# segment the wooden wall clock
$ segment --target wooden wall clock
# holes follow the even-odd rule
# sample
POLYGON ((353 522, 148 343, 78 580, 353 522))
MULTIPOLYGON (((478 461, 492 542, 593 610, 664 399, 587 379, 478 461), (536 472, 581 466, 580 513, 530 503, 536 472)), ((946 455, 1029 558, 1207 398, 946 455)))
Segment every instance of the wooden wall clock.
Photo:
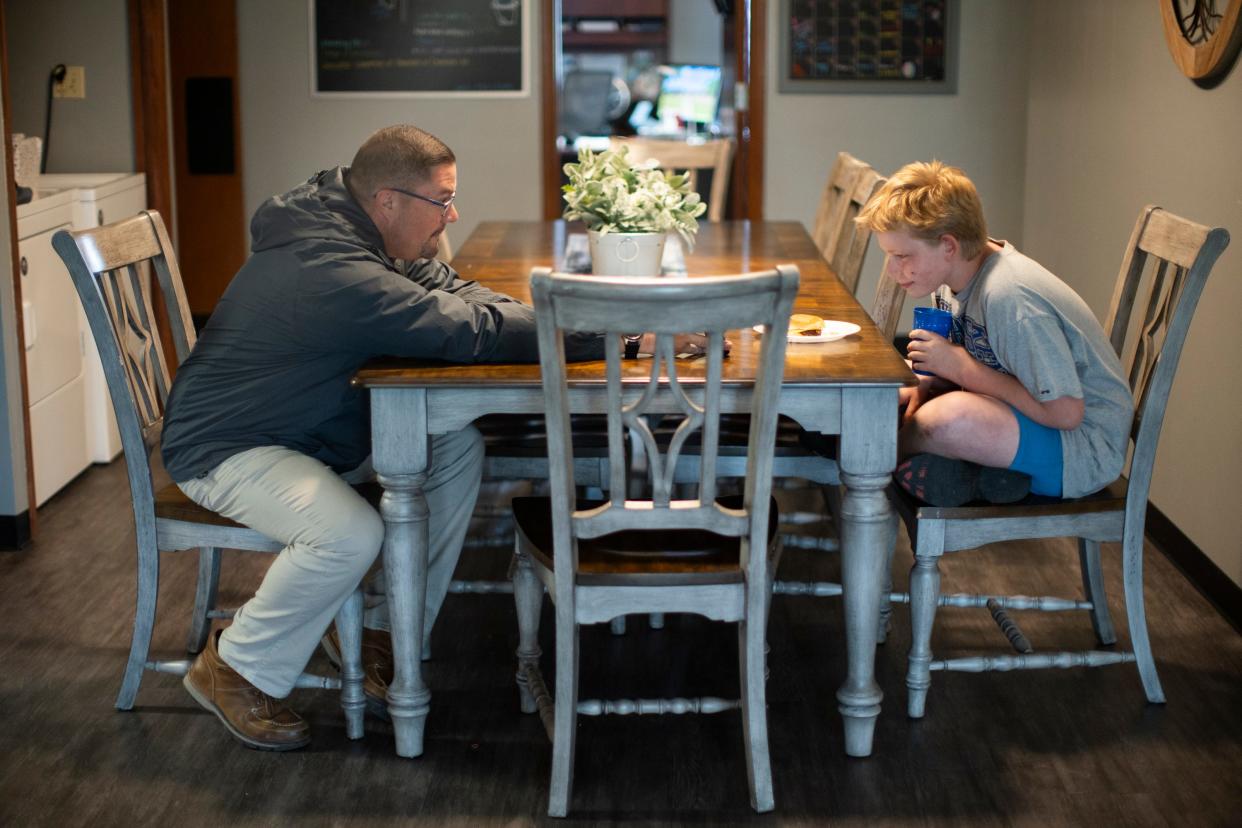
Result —
POLYGON ((1166 42, 1175 62, 1184 74, 1202 87, 1209 88, 1220 82, 1228 72, 1237 56, 1242 39, 1242 0, 1160 0, 1166 42))

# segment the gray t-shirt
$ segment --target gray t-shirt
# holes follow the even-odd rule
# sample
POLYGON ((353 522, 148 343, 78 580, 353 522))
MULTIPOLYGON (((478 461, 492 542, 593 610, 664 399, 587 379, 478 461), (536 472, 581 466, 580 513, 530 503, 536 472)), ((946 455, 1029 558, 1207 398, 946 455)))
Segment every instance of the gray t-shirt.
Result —
POLYGON ((1090 308, 1068 285, 1007 242, 1001 251, 989 257, 965 289, 956 295, 942 285, 936 296, 937 305, 954 313, 952 341, 962 345, 973 358, 990 367, 1016 377, 1040 403, 1068 396, 1085 400, 1084 421, 1075 429, 1061 431, 1063 466, 1062 484, 1065 497, 1078 497, 1098 490, 1118 478, 1124 465, 1134 404, 1117 356, 1090 308))

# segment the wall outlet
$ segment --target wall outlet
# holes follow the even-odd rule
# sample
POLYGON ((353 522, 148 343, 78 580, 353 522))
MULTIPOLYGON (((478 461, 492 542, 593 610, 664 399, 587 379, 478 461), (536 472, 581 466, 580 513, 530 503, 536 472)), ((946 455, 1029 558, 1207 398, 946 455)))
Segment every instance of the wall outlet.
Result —
POLYGON ((85 99, 85 81, 84 66, 67 66, 64 78, 53 85, 53 98, 62 98, 85 99))

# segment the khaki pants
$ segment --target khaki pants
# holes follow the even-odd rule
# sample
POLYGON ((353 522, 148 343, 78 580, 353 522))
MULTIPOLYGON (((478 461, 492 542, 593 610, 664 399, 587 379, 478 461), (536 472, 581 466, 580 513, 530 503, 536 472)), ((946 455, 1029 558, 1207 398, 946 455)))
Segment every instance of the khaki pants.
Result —
MULTIPOLYGON (((364 578, 381 550, 385 530, 378 512, 349 485, 373 475, 369 463, 342 476, 320 462, 290 448, 271 446, 252 449, 230 457, 205 475, 177 484, 192 501, 286 544, 265 575, 254 596, 241 607, 218 641, 221 658, 259 689, 276 698, 286 697, 345 599, 364 578)), ((431 461, 424 489, 429 509, 429 562, 423 635, 429 636, 455 568, 477 497, 483 464, 483 443, 477 429, 472 428, 431 438, 431 461)), ((388 630, 388 615, 381 570, 368 581, 365 627, 388 630)))

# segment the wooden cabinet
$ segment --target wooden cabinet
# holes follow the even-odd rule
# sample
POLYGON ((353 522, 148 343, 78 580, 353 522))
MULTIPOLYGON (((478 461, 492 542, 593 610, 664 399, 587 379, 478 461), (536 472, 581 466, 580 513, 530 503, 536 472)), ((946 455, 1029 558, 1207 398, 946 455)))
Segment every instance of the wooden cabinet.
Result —
POLYGON ((610 51, 625 52, 641 49, 665 52, 668 42, 668 0, 564 0, 562 7, 562 37, 564 49, 568 51, 610 51))
POLYGON ((562 0, 562 18, 606 18, 651 17, 666 18, 668 9, 668 0, 562 0))

